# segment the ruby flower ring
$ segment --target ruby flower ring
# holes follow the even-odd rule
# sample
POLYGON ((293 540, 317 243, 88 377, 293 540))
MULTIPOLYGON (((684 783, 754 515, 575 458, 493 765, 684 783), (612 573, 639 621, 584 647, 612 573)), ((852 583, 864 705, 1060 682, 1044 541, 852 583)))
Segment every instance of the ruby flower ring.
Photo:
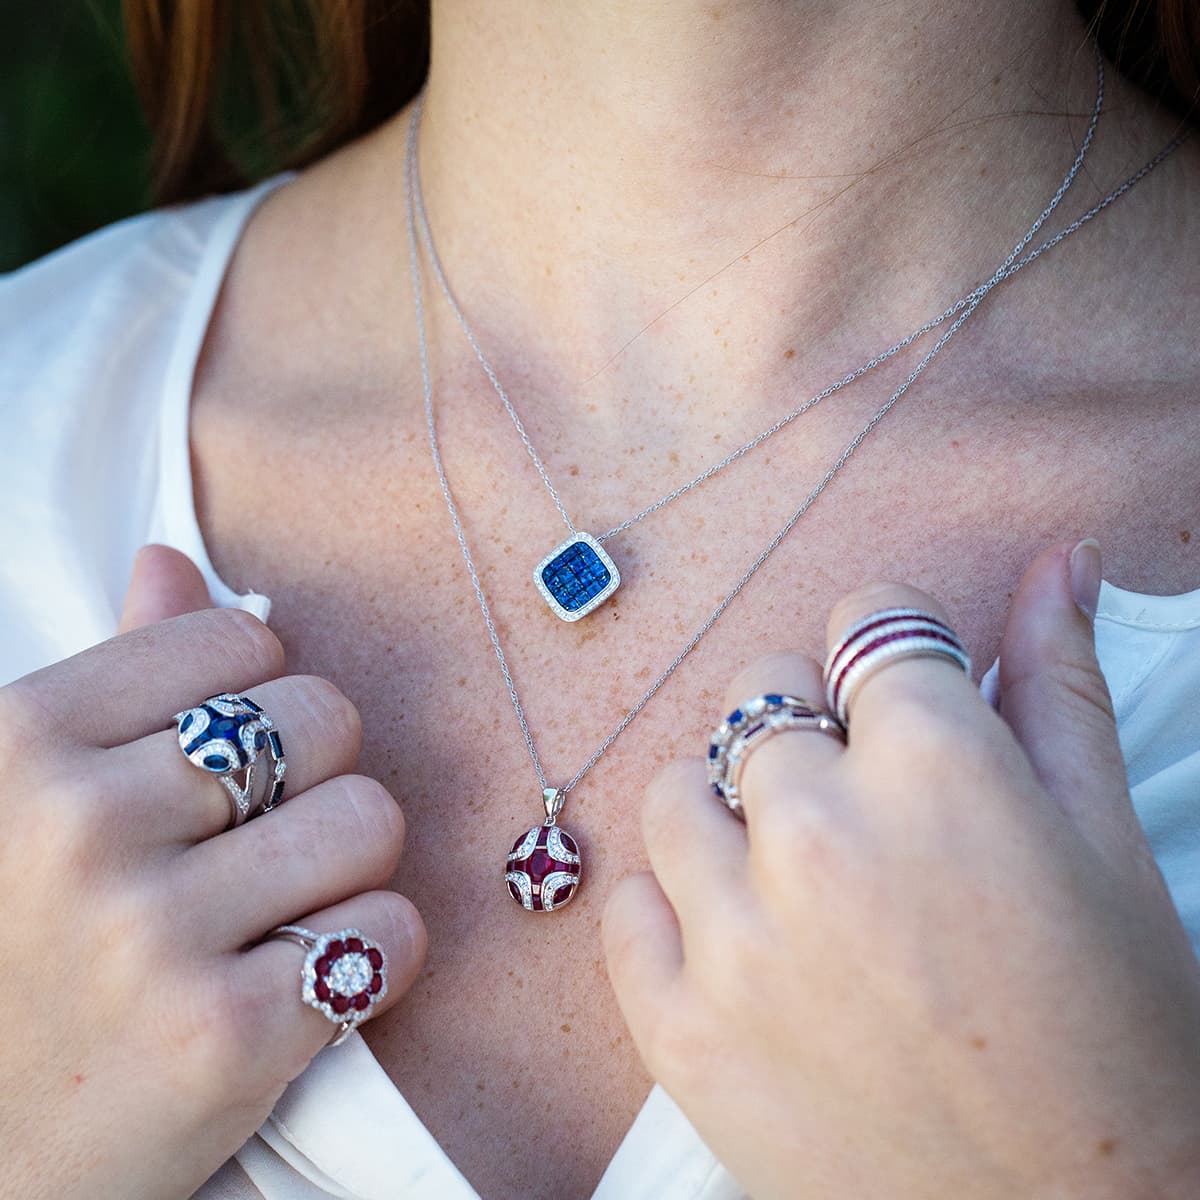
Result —
POLYGON ((266 937, 291 941, 305 949, 306 953, 300 972, 302 1002, 316 1009, 337 1027, 327 1045, 339 1045, 357 1025, 370 1018, 387 992, 387 960, 382 948, 355 929, 345 929, 335 933, 319 934, 298 925, 282 925, 271 931, 266 937))

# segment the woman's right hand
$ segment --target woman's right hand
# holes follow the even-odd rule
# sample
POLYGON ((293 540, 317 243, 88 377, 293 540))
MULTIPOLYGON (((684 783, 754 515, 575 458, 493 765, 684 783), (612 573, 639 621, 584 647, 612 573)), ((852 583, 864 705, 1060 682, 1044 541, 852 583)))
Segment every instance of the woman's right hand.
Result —
POLYGON ((331 1037, 335 1027, 300 1000, 301 948, 282 939, 256 944, 274 925, 296 922, 322 933, 355 926, 382 945, 390 962, 386 1008, 406 991, 423 961, 426 933, 414 906, 387 888, 402 848, 403 820, 396 802, 378 782, 352 773, 358 756, 361 724, 354 706, 331 684, 317 677, 285 676, 283 648, 268 628, 247 612, 211 609, 200 575, 182 555, 156 546, 139 555, 125 625, 156 620, 0 689, 0 1022, 7 1034, 0 1060, 0 1195, 32 1200, 181 1198, 190 1195, 263 1121, 286 1086, 331 1037), (229 802, 224 788, 182 756, 170 716, 219 692, 246 692, 272 716, 288 751, 288 799, 277 809, 228 832, 229 802))

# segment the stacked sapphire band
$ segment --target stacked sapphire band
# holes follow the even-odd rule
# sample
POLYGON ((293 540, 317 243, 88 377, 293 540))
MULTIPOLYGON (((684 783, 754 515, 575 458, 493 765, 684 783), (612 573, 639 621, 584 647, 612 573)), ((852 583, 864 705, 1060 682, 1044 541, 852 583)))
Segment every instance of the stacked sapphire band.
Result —
POLYGON ((736 816, 744 817, 740 788, 741 773, 748 753, 775 734, 786 730, 799 729, 824 733, 845 743, 845 729, 831 713, 801 698, 784 694, 773 693, 761 695, 745 702, 726 717, 714 732, 708 751, 708 779, 714 793, 736 816))
POLYGON ((857 688, 879 669, 902 659, 917 657, 935 657, 949 659, 969 675, 971 670, 970 659, 956 633, 940 619, 915 608, 893 608, 871 614, 852 626, 830 652, 824 668, 827 704, 840 722, 846 726, 850 703, 857 688))
POLYGON ((334 1046, 345 1040, 357 1025, 370 1018, 387 992, 387 960, 383 949, 356 929, 344 929, 335 933, 319 934, 300 925, 283 925, 272 930, 264 940, 276 939, 290 941, 306 951, 300 970, 301 1000, 318 1011, 337 1027, 326 1044, 334 1046))
POLYGON ((180 749, 193 765, 215 776, 225 789, 230 799, 230 829, 247 819, 278 806, 283 800, 286 762, 281 739, 271 720, 257 703, 244 696, 226 693, 210 697, 199 705, 174 715, 180 749), (256 767, 266 753, 272 762, 271 776, 261 796, 256 800, 256 767))

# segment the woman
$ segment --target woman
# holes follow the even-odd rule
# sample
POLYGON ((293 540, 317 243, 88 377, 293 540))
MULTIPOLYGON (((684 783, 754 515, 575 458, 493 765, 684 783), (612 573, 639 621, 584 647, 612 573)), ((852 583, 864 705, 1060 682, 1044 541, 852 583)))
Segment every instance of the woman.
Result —
MULTIPOLYGON (((529 860, 508 847, 542 822, 542 796, 511 698, 556 796, 662 673, 952 321, 606 544, 620 589, 583 620, 563 624, 529 586, 560 535, 554 505, 432 274, 407 148, 438 259, 561 504, 592 532, 618 525, 766 428, 995 272, 1047 203, 1084 142, 1098 90, 1085 19, 1070 3, 554 5, 435 3, 422 108, 410 101, 302 167, 228 194, 180 103, 219 40, 204 24, 218 7, 128 4, 168 164, 163 199, 187 200, 88 237, 7 279, 0 290, 9 515, 2 662, 7 936, 1 1122, 13 1195, 251 1197, 1193 1196, 1200 1172, 1198 154, 1189 141, 1095 217, 1016 275, 1002 275, 724 612, 580 781, 561 826, 578 838, 585 865, 565 911, 533 916, 503 896, 529 860), (846 743, 829 717, 748 749, 740 782, 742 822, 712 794, 702 757, 722 714, 756 696, 822 697, 820 659, 849 628, 881 610, 910 605, 953 629, 981 669, 998 714, 943 647, 853 682, 846 743), (245 693, 283 737, 283 805, 246 822, 230 794, 176 750, 204 699, 245 693), (304 1004, 296 972, 328 981, 338 955, 387 954, 388 985, 360 1034, 304 1004), (423 357, 446 494, 425 430, 423 357)), ((1108 65, 1102 119, 1046 237, 1112 193, 1176 135, 1180 119, 1108 65)), ((368 108, 409 66, 370 25, 368 108)))

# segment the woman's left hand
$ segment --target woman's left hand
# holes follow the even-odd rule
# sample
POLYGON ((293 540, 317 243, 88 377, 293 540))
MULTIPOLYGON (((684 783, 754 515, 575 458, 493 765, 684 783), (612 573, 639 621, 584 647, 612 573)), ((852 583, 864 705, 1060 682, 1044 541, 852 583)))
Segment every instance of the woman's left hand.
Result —
MULTIPOLYGON (((849 744, 800 729, 773 736, 747 758, 741 784, 745 826, 712 796, 700 758, 673 763, 647 791, 643 826, 653 872, 622 880, 605 911, 605 944, 613 986, 643 1060, 726 1166, 755 1198, 1123 1200, 1200 1195, 1200 969, 1131 805, 1108 693, 1095 657, 1091 624, 1072 599, 1069 545, 1044 552, 1023 577, 1001 645, 1001 713, 994 712, 967 677, 943 659, 912 659, 891 664, 862 683, 851 706, 849 744)), ((818 701, 823 694, 819 664, 800 655, 777 655, 742 672, 728 694, 728 709, 757 694, 783 691, 818 701)), ((830 642, 860 617, 883 608, 910 604, 947 619, 937 602, 909 587, 877 584, 843 599, 829 621, 830 642)))

